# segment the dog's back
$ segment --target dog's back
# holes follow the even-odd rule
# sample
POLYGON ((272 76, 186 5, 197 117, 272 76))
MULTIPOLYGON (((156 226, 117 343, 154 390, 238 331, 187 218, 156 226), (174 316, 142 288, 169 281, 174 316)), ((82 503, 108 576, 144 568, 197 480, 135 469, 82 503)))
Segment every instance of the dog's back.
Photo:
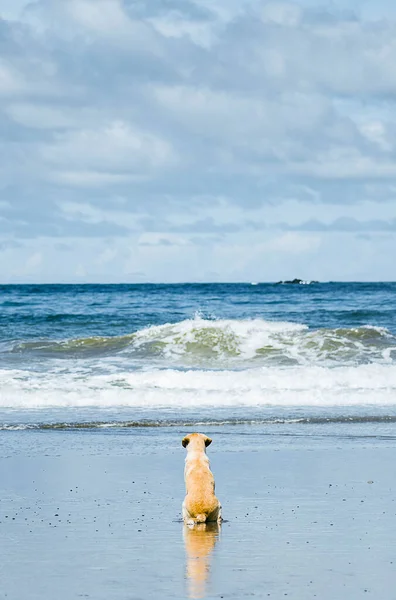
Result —
POLYGON ((211 443, 211 439, 201 434, 191 434, 183 439, 182 444, 188 451, 185 464, 185 472, 186 496, 183 505, 183 517, 186 522, 195 523, 201 523, 221 520, 221 506, 219 501, 215 495, 215 486, 214 477, 209 466, 209 460, 206 455, 206 447, 211 443))

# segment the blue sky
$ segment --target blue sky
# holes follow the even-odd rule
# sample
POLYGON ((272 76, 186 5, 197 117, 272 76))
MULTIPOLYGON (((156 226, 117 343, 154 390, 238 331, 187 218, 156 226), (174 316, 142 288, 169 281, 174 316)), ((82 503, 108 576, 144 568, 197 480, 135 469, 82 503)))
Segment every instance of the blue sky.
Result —
POLYGON ((301 1, 219 0, 1 0, 0 17, 0 282, 270 281, 294 277, 324 280, 396 280, 396 3, 367 0, 301 1))

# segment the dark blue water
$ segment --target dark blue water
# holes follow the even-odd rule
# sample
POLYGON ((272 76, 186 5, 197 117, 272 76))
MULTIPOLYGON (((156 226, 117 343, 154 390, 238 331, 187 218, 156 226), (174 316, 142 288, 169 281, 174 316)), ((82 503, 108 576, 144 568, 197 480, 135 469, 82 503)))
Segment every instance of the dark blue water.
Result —
POLYGON ((66 339, 75 337, 110 336, 127 334, 148 326, 176 322, 191 318, 199 311, 204 317, 223 319, 248 319, 257 318, 292 321, 305 324, 313 328, 350 328, 369 324, 386 328, 396 333, 396 283, 329 283, 308 285, 244 284, 98 285, 0 285, 0 341, 46 338, 66 339))
POLYGON ((241 406, 246 413, 279 407, 356 407, 393 407, 396 403, 396 283, 319 283, 307 285, 248 284, 106 285, 0 285, 0 406, 6 411, 41 410, 43 420, 55 409, 69 420, 73 409, 92 409, 113 411, 113 416, 124 410, 168 411, 171 419, 183 411, 218 410, 224 419, 241 406))

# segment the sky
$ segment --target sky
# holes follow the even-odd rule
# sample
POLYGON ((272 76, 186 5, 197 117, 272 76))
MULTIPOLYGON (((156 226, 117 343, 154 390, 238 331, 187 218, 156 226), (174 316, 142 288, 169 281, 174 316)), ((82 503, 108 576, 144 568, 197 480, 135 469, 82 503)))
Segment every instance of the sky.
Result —
POLYGON ((100 282, 271 281, 292 278, 357 281, 396 280, 396 3, 392 0, 301 0, 293 2, 275 0, 0 0, 0 283, 100 282))

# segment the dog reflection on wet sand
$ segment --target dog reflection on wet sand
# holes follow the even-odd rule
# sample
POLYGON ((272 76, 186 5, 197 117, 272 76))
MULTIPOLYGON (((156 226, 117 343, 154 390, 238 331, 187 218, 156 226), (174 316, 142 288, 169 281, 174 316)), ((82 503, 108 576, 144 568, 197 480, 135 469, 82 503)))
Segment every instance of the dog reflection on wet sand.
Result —
POLYGON ((216 522, 209 522, 191 525, 184 525, 184 529, 183 533, 187 560, 186 569, 186 577, 188 585, 188 597, 192 599, 198 599, 206 597, 206 586, 210 570, 211 554, 219 537, 220 528, 220 524, 216 522))

